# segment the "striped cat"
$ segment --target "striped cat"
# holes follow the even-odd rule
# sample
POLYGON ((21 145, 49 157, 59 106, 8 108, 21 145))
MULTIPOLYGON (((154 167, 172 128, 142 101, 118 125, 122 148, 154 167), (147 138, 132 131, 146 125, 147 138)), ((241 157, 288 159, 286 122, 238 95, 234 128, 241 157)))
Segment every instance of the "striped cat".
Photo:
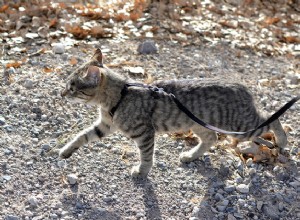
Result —
MULTIPOLYGON (((217 139, 216 132, 204 128, 197 124, 184 114, 175 104, 170 97, 164 93, 153 93, 149 89, 138 87, 129 87, 126 95, 122 97, 121 93, 126 83, 133 83, 131 79, 124 78, 106 67, 102 63, 102 52, 98 48, 91 60, 80 67, 69 76, 66 86, 61 95, 66 97, 71 101, 99 106, 101 110, 99 120, 92 126, 84 130, 62 148, 59 153, 61 158, 69 158, 79 147, 92 141, 98 140, 118 130, 128 137, 133 139, 140 151, 140 163, 132 168, 132 177, 146 177, 153 164, 154 140, 155 133, 186 131, 190 129, 201 139, 200 143, 189 151, 181 153, 180 158, 181 162, 189 162, 197 159, 215 143, 217 139)), ((245 87, 239 84, 229 83, 213 80, 172 80, 168 81, 159 81, 152 84, 162 89, 167 93, 173 93, 194 115, 210 124, 225 130, 238 131, 245 131, 254 128, 265 120, 257 111, 251 95, 245 87)), ((263 133, 269 130, 274 131, 276 144, 283 149, 287 143, 286 135, 279 121, 279 119, 269 125, 254 132, 243 135, 233 135, 241 141, 248 140, 255 140, 263 133)))

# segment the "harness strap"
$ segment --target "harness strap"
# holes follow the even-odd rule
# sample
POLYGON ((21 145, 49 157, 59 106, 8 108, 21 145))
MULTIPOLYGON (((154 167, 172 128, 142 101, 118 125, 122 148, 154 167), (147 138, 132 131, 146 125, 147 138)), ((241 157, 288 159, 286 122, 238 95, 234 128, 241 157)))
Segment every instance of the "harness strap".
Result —
POLYGON ((262 128, 270 124, 276 120, 283 114, 296 102, 300 99, 300 95, 299 95, 291 100, 282 107, 269 118, 265 121, 255 128, 247 131, 241 132, 223 130, 207 123, 197 117, 190 111, 178 100, 174 94, 170 93, 166 93, 163 89, 164 88, 159 88, 155 86, 152 86, 139 83, 129 83, 125 84, 121 92, 121 97, 116 105, 112 108, 110 112, 109 112, 112 117, 127 93, 129 87, 139 87, 148 89, 153 92, 161 94, 164 94, 170 97, 181 111, 185 113, 188 117, 200 125, 210 130, 221 133, 225 134, 234 135, 244 135, 248 133, 254 132, 261 128, 262 128))

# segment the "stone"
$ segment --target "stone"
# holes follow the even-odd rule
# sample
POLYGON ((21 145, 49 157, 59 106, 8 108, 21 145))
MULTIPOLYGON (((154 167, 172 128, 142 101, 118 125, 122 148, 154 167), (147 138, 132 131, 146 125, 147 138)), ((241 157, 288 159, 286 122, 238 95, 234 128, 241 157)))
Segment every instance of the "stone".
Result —
POLYGON ((33 39, 38 37, 40 36, 36 33, 26 33, 25 36, 26 38, 33 39))
POLYGON ((33 196, 29 198, 28 201, 31 206, 36 207, 38 206, 38 201, 36 197, 33 196))
POLYGON ((246 193, 244 194, 249 193, 249 185, 244 184, 241 184, 237 185, 236 190, 239 192, 244 193, 246 193))
POLYGON ((33 18, 32 16, 32 26, 35 27, 39 27, 41 23, 41 19, 38 17, 34 16, 33 18))
POLYGON ((9 215, 5 216, 4 220, 19 220, 20 218, 14 215, 9 215))
POLYGON ((26 79, 23 85, 26 89, 32 89, 34 86, 34 84, 32 80, 28 79, 26 79))
POLYGON ((144 75, 145 71, 142 67, 129 67, 124 69, 126 70, 131 74, 140 75, 138 74, 144 75))
POLYGON ((3 175, 2 178, 7 181, 11 180, 12 177, 8 175, 3 175))
POLYGON ((5 125, 6 122, 4 117, 0 115, 0 126, 5 125))
POLYGON ((78 178, 76 174, 71 174, 67 175, 68 182, 72 185, 76 184, 78 180, 78 178))
POLYGON ((266 204, 267 205, 263 205, 262 210, 263 213, 268 217, 273 220, 278 220, 280 219, 278 207, 276 205, 272 205, 266 204))
POLYGON ((253 164, 253 160, 254 159, 251 158, 247 159, 246 164, 247 167, 249 167, 253 164))
POLYGON ((236 187, 233 185, 227 185, 229 186, 225 186, 224 189, 226 192, 231 192, 235 191, 236 187))
POLYGON ((41 147, 42 149, 47 151, 48 150, 49 150, 51 146, 48 144, 42 144, 41 147))
POLYGON ((236 220, 236 219, 232 214, 228 214, 227 219, 228 220, 236 220))
POLYGON ((154 41, 150 40, 147 40, 145 41, 140 44, 139 45, 137 51, 141 54, 150 54, 157 53, 157 48, 154 41))
POLYGON ((257 205, 256 206, 259 211, 261 211, 262 207, 264 203, 261 201, 257 201, 257 205))
POLYGON ((61 54, 65 53, 65 46, 61 43, 55 43, 54 45, 53 43, 53 48, 52 49, 55 54, 61 54))

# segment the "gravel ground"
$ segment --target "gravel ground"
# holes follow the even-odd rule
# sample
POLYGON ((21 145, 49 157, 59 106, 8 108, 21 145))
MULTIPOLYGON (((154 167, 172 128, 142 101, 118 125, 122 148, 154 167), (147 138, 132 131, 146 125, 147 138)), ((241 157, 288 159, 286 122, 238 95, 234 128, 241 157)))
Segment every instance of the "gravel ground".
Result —
MULTIPOLYGON (((291 129, 288 136, 289 158, 283 163, 255 163, 250 159, 245 163, 238 157, 226 149, 228 143, 219 141, 202 159, 184 165, 179 162, 179 153, 189 148, 180 140, 172 138, 167 134, 156 137, 155 164, 146 180, 133 180, 129 174, 131 166, 138 161, 138 155, 133 142, 118 132, 98 142, 83 147, 69 159, 65 161, 57 159, 57 155, 51 153, 51 149, 62 147, 65 142, 80 130, 92 123, 97 116, 97 109, 89 106, 72 104, 62 99, 59 94, 64 85, 64 79, 76 66, 70 60, 75 59, 80 64, 87 60, 92 53, 92 48, 100 45, 104 52, 107 64, 120 73, 143 81, 147 78, 163 79, 178 78, 201 78, 218 77, 228 81, 238 81, 247 85, 253 93, 261 109, 272 113, 298 93, 300 82, 296 76, 299 71, 299 61, 295 58, 258 56, 247 50, 233 50, 226 44, 203 45, 183 47, 172 41, 157 41, 159 53, 154 55, 139 55, 136 50, 140 41, 126 40, 102 40, 98 41, 81 41, 74 46, 63 48, 58 54, 55 48, 48 45, 45 52, 31 57, 19 68, 12 67, 1 71, 0 92, 0 219, 12 220, 23 219, 110 219, 229 219, 300 219, 300 178, 299 171, 300 159, 299 155, 300 133, 299 123, 300 109, 299 103, 290 109, 281 119, 284 124, 288 124, 291 129), (130 73, 127 66, 140 66, 145 70, 144 74, 130 73)), ((31 54, 46 46, 28 42, 23 44, 27 49, 27 54, 31 54)), ((3 61, 22 59, 23 55, 16 53, 4 53, 3 61)))

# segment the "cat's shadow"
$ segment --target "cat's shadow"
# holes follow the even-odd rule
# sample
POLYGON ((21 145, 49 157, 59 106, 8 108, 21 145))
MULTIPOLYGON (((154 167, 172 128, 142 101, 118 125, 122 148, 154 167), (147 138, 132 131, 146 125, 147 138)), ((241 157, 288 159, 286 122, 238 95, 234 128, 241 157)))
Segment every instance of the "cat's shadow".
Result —
POLYGON ((156 220, 160 220, 162 219, 161 212, 159 207, 159 203, 155 192, 153 184, 150 179, 146 178, 144 179, 140 179, 137 178, 133 179, 133 182, 136 187, 142 188, 143 192, 143 200, 147 219, 156 220))

